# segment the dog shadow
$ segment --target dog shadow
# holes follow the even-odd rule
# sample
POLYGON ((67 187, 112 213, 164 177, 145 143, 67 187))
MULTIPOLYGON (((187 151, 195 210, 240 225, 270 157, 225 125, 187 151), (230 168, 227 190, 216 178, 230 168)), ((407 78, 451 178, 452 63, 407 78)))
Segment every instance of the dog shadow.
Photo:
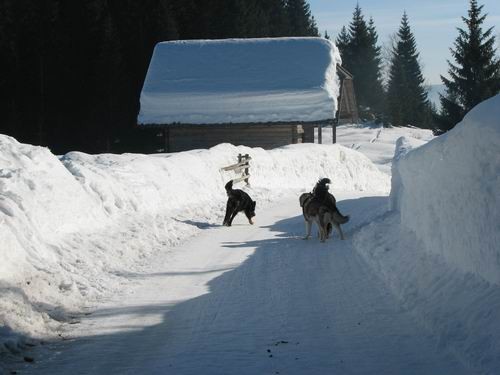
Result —
POLYGON ((195 226, 200 229, 205 229, 222 227, 223 226, 222 224, 218 224, 203 222, 191 220, 184 220, 174 219, 175 221, 189 225, 194 226, 195 226))

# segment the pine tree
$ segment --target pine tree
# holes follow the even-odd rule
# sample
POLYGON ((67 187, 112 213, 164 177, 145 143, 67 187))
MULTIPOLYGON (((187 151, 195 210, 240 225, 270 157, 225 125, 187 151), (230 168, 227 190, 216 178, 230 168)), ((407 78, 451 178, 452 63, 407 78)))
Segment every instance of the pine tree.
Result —
POLYGON ((367 61, 367 70, 369 79, 368 84, 369 85, 368 98, 371 103, 373 108, 380 113, 383 112, 385 103, 385 93, 383 89, 382 78, 382 72, 381 65, 382 67, 381 47, 377 45, 378 41, 378 35, 372 18, 370 18, 368 26, 368 33, 370 46, 367 51, 368 58, 367 61))
POLYGON ((319 36, 318 31, 315 20, 311 13, 309 5, 305 0, 288 0, 286 4, 287 4, 288 17, 290 22, 290 36, 319 36))
POLYGON ((268 36, 273 37, 289 35, 290 25, 287 15, 286 3, 285 0, 266 0, 269 4, 268 9, 269 19, 270 27, 269 25, 270 32, 268 36))
POLYGON ((397 40, 396 44, 393 48, 390 66, 387 99, 387 103, 389 119, 392 124, 398 126, 404 126, 410 124, 422 127, 429 127, 427 115, 430 110, 426 92, 424 88, 424 81, 419 62, 419 54, 417 50, 415 38, 411 30, 406 12, 403 15, 400 27, 397 36, 397 40))
POLYGON ((252 0, 251 7, 247 9, 249 27, 247 36, 258 37, 274 37, 288 35, 290 27, 287 16, 285 0, 252 0))
POLYGON ((365 20, 361 9, 358 4, 353 13, 353 18, 349 26, 349 33, 347 38, 345 32, 341 32, 337 40, 340 44, 340 50, 343 61, 342 65, 354 75, 354 83, 358 104, 371 114, 377 116, 382 113, 383 109, 384 91, 383 92, 381 73, 381 49, 377 45, 378 38, 373 21, 371 19, 369 26, 365 20))
POLYGON ((124 72, 124 63, 121 51, 121 44, 113 18, 107 8, 105 13, 100 21, 99 39, 101 43, 96 60, 96 90, 93 94, 93 104, 91 107, 91 112, 95 117, 92 122, 96 128, 93 135, 96 137, 96 143, 101 150, 111 151, 111 145, 114 138, 119 137, 119 128, 121 108, 120 103, 123 99, 124 86, 128 76, 124 72))
MULTIPOLYGON (((348 52, 348 47, 350 43, 350 39, 349 34, 345 26, 343 26, 335 41, 336 45, 338 48, 341 56, 344 61, 344 57, 348 52)), ((343 65, 345 65, 344 62, 343 65)))
POLYGON ((15 127, 13 119, 15 110, 13 101, 15 84, 16 56, 15 45, 16 34, 14 31, 14 21, 12 11, 12 3, 10 0, 0 1, 0 70, 3 74, 0 74, 0 109, 3 119, 0 123, 0 132, 4 134, 10 134, 14 135, 15 127))
POLYGON ((496 57, 495 40, 492 27, 483 32, 482 26, 487 14, 482 15, 483 4, 479 7, 476 0, 471 0, 467 18, 462 17, 467 29, 458 28, 459 34, 455 41, 454 46, 451 52, 456 64, 448 62, 449 68, 448 73, 450 78, 440 77, 446 88, 445 95, 441 96, 440 128, 444 131, 449 130, 462 119, 464 115, 480 102, 500 92, 500 60, 496 57))

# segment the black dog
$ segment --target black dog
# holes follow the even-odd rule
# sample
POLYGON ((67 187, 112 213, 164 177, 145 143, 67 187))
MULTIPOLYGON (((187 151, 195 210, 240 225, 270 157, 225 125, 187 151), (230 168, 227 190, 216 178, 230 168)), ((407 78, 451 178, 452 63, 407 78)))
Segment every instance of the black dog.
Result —
POLYGON ((229 181, 225 186, 226 191, 228 198, 226 209, 226 212, 224 220, 223 225, 227 226, 231 226, 233 220, 237 213, 243 211, 248 219, 250 224, 254 225, 252 219, 255 215, 255 210, 256 202, 251 199, 249 195, 245 192, 239 189, 232 189, 233 181, 229 181))

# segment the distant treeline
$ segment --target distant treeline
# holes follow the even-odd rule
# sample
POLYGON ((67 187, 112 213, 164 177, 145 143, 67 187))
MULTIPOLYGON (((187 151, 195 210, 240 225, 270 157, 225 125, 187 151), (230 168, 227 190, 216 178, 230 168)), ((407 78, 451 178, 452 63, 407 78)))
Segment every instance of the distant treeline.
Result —
POLYGON ((145 135, 134 127, 139 107, 139 96, 154 45, 160 41, 183 39, 246 37, 317 36, 318 31, 306 0, 79 0, 75 1, 55 0, 0 0, 0 133, 12 135, 22 142, 47 146, 57 153, 78 150, 93 153, 106 152, 141 151, 141 136, 145 135))
POLYGON ((351 21, 347 27, 343 27, 336 39, 336 43, 341 53, 343 67, 347 68, 354 76, 354 85, 362 119, 369 120, 373 119, 386 125, 403 126, 410 125, 431 129, 436 133, 442 133, 451 129, 475 106, 482 101, 500 92, 500 61, 495 47, 496 43, 493 28, 483 29, 486 16, 483 12, 483 6, 479 5, 476 0, 469 0, 470 5, 467 16, 462 18, 466 27, 458 28, 458 36, 450 50, 454 61, 448 61, 448 77, 441 76, 446 91, 440 97, 440 112, 429 101, 420 62, 420 54, 417 48, 417 41, 411 29, 408 15, 404 11, 398 32, 392 36, 386 55, 385 69, 383 67, 382 50, 378 43, 378 36, 373 18, 366 20, 359 5, 355 7, 351 21), (383 80, 384 69, 387 79, 383 80))

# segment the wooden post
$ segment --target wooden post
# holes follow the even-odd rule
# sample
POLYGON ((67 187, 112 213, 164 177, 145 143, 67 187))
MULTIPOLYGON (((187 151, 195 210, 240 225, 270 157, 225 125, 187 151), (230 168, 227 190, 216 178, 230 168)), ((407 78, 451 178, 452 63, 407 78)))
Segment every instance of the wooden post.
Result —
POLYGON ((322 126, 321 122, 318 126, 318 143, 321 144, 322 144, 322 126))
MULTIPOLYGON (((245 159, 247 162, 247 168, 245 168, 244 172, 248 177, 249 173, 249 154, 245 154, 245 159)), ((250 185, 249 182, 249 178, 247 178, 246 177, 245 182, 248 186, 250 185)))
POLYGON ((250 185, 249 180, 250 175, 249 172, 249 162, 252 158, 247 154, 243 155, 238 153, 238 163, 225 167, 221 168, 222 171, 233 171, 238 174, 241 173, 240 177, 232 179, 233 183, 242 182, 240 181, 245 181, 248 186, 250 185))

